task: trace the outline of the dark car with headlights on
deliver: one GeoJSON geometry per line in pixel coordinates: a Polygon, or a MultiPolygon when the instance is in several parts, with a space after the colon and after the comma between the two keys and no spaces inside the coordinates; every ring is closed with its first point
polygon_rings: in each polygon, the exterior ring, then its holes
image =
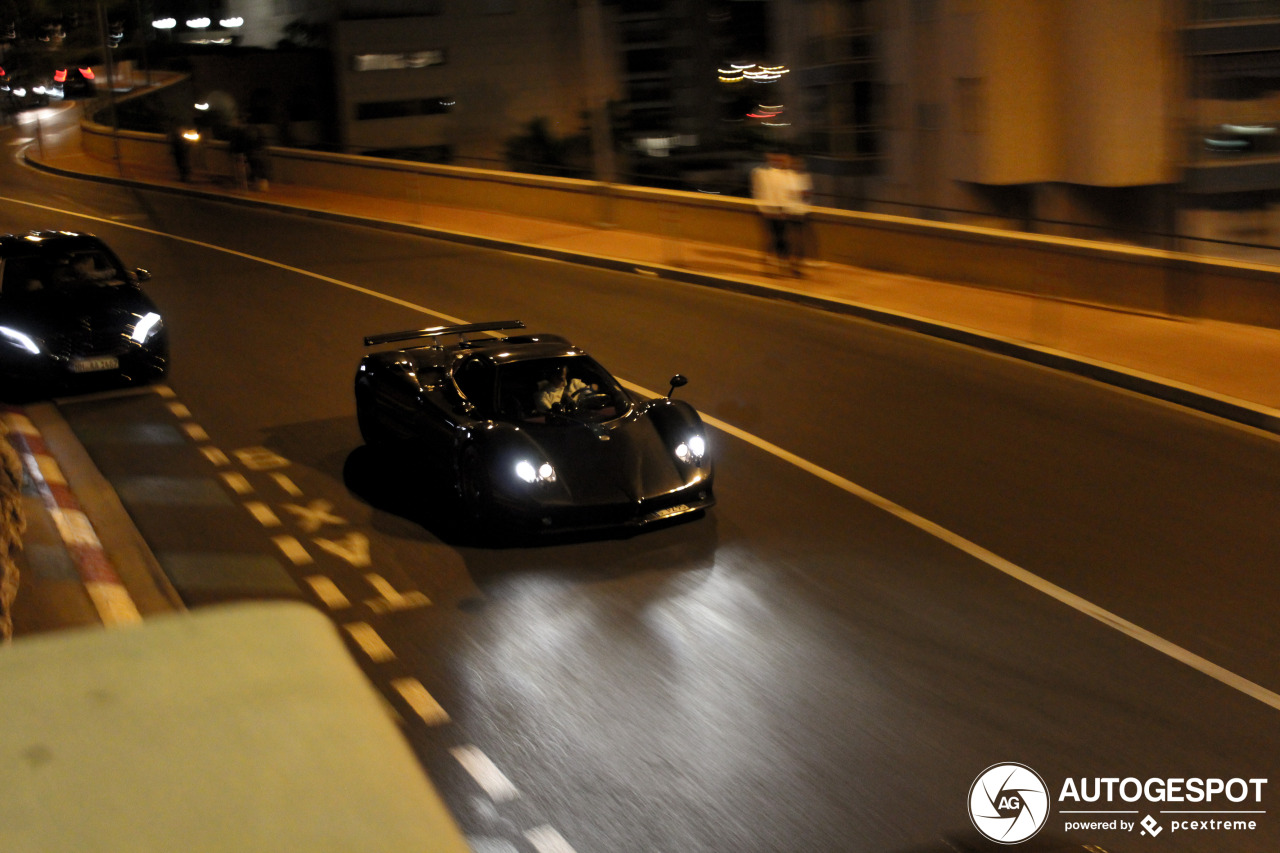
{"type": "Polygon", "coordinates": [[[144,269],[128,270],[106,244],[93,235],[58,231],[37,231],[0,236],[0,373],[6,390],[19,389],[23,395],[49,396],[154,381],[166,375],[169,362],[168,335],[159,311],[139,285],[150,277],[144,269]]]}
{"type": "MultiPolygon", "coordinates": [[[[369,447],[426,461],[448,483],[474,532],[488,534],[637,527],[702,512],[713,505],[713,466],[704,424],[694,407],[671,396],[652,398],[628,390],[587,353],[561,336],[548,334],[478,335],[525,329],[518,320],[423,329],[366,337],[366,347],[418,339],[424,345],[371,353],[361,360],[355,382],[356,409],[361,433],[369,447]]],[[[683,376],[675,376],[670,391],[685,384],[683,376]]]]}

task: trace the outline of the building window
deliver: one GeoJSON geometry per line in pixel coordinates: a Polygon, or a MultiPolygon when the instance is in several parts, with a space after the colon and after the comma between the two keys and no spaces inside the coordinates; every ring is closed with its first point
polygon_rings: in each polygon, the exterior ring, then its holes
{"type": "Polygon", "coordinates": [[[411,52],[368,54],[356,54],[352,56],[352,69],[358,72],[392,70],[417,69],[443,64],[445,60],[445,51],[437,49],[411,52]]]}
{"type": "Polygon", "coordinates": [[[389,101],[358,103],[356,117],[359,121],[441,114],[449,112],[454,103],[453,98],[443,98],[411,99],[389,101]]]}

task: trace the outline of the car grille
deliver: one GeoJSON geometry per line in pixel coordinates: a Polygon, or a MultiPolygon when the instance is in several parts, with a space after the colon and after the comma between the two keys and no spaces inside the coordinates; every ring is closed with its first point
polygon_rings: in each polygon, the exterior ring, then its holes
{"type": "Polygon", "coordinates": [[[121,353],[126,347],[127,339],[121,332],[118,323],[112,324],[108,327],[96,326],[83,321],[77,330],[51,335],[45,340],[46,349],[55,356],[66,358],[94,355],[121,353]]]}

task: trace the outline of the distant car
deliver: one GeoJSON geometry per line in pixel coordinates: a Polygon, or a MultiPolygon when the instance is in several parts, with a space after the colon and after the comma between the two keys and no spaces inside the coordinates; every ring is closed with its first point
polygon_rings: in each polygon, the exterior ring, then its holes
{"type": "Polygon", "coordinates": [[[48,106],[50,102],[50,85],[45,81],[20,76],[15,78],[4,78],[0,83],[0,91],[9,110],[15,112],[48,106]]]}
{"type": "MultiPolygon", "coordinates": [[[[479,333],[524,329],[519,320],[439,327],[365,337],[366,347],[417,339],[429,345],[371,353],[361,360],[355,382],[356,415],[365,442],[372,447],[420,455],[447,479],[473,531],[493,534],[636,527],[701,512],[714,505],[713,470],[706,429],[694,407],[669,395],[652,399],[626,390],[602,365],[564,338],[550,333],[468,338],[479,333]]],[[[679,374],[671,379],[671,391],[687,383],[679,374]]]]}
{"type": "Polygon", "coordinates": [[[91,67],[72,67],[60,69],[54,75],[54,86],[57,96],[67,99],[90,98],[94,97],[97,93],[95,73],[91,67]]]}
{"type": "Polygon", "coordinates": [[[0,236],[0,373],[7,387],[21,386],[28,394],[49,395],[157,380],[166,374],[169,363],[169,338],[159,311],[139,285],[151,277],[144,269],[127,270],[111,249],[96,236],[74,232],[36,231],[0,236]]]}

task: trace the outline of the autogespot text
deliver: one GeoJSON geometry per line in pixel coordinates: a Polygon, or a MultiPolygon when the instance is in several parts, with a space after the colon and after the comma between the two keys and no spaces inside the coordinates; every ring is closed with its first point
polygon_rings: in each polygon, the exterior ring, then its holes
{"type": "MultiPolygon", "coordinates": [[[[1188,778],[1083,777],[1065,779],[1058,797],[1058,811],[1063,818],[1064,832],[1106,830],[1130,832],[1137,830],[1144,836],[1154,837],[1167,829],[1173,832],[1220,832],[1251,831],[1257,828],[1257,816],[1267,814],[1262,807],[1264,789],[1268,781],[1264,778],[1188,778]],[[1161,816],[1148,814],[1140,820],[1109,816],[1119,805],[1133,805],[1143,803],[1161,816]],[[1160,804],[1164,808],[1153,808],[1152,804],[1160,804]]],[[[1127,813],[1136,815],[1141,812],[1136,808],[1127,813]]]]}

